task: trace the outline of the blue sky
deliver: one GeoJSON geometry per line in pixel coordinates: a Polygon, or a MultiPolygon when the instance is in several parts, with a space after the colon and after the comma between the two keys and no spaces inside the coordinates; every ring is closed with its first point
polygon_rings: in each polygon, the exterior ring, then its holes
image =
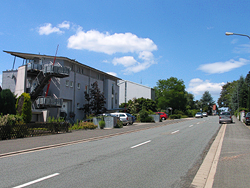
{"type": "MultiPolygon", "coordinates": [[[[55,0],[51,1],[47,0],[40,1],[36,0],[9,0],[1,1],[0,12],[0,58],[0,85],[2,80],[2,71],[12,69],[14,58],[2,50],[28,53],[54,55],[58,44],[59,46],[57,55],[67,57],[102,71],[110,73],[122,79],[145,85],[153,88],[159,79],[167,79],[171,77],[175,77],[184,81],[187,91],[194,95],[198,101],[205,91],[209,91],[216,102],[223,84],[239,79],[241,75],[246,76],[249,71],[250,55],[250,41],[247,37],[237,36],[226,36],[225,31],[250,35],[249,25],[250,11],[250,0],[142,0],[88,0],[61,1],[55,0]]],[[[22,64],[22,59],[16,58],[15,69],[22,64]]]]}

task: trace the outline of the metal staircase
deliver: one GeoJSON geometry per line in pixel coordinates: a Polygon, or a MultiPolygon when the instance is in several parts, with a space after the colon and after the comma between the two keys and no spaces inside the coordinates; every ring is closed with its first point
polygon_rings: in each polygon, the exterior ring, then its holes
{"type": "Polygon", "coordinates": [[[56,77],[61,78],[68,77],[70,73],[70,68],[68,67],[57,66],[51,65],[47,65],[41,66],[43,65],[33,63],[29,63],[28,65],[27,63],[27,74],[33,77],[31,84],[30,91],[30,95],[33,102],[34,100],[35,105],[33,105],[37,108],[56,107],[61,107],[62,105],[62,99],[53,99],[50,97],[46,97],[42,96],[42,92],[44,88],[49,82],[52,77],[56,77]]]}

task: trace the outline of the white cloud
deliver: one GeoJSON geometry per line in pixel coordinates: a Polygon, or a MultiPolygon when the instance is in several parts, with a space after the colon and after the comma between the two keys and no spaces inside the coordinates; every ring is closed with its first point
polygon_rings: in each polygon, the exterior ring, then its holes
{"type": "Polygon", "coordinates": [[[62,31],[58,28],[56,27],[52,27],[52,24],[51,23],[47,23],[43,25],[44,26],[39,27],[38,31],[40,35],[48,35],[52,33],[56,33],[60,34],[64,32],[62,31]]]}
{"type": "MultiPolygon", "coordinates": [[[[148,68],[152,65],[156,63],[154,59],[153,51],[157,50],[157,47],[151,39],[147,38],[141,38],[131,33],[118,33],[110,34],[109,32],[103,33],[96,30],[83,31],[83,28],[74,24],[73,24],[68,21],[65,21],[55,27],[53,27],[51,23],[47,23],[37,29],[40,35],[48,35],[54,33],[60,34],[64,33],[63,29],[69,29],[73,30],[76,29],[76,33],[68,38],[68,42],[67,47],[73,49],[94,51],[95,52],[104,53],[109,55],[113,55],[117,53],[124,54],[123,56],[113,58],[112,63],[114,65],[121,65],[126,69],[123,70],[124,74],[129,74],[139,72],[148,68]]],[[[102,62],[106,63],[109,61],[105,60],[102,62]]]]}
{"type": "Polygon", "coordinates": [[[58,24],[58,27],[52,27],[52,24],[50,23],[45,23],[42,27],[41,25],[38,29],[38,33],[41,35],[48,35],[54,33],[61,34],[65,32],[60,29],[69,29],[70,27],[70,22],[66,21],[65,21],[60,24],[58,24]]]}
{"type": "Polygon", "coordinates": [[[86,32],[82,31],[82,28],[79,28],[75,35],[72,35],[68,40],[68,48],[83,50],[87,50],[96,52],[100,52],[105,53],[111,55],[118,52],[125,53],[138,53],[142,51],[152,51],[157,50],[157,47],[151,39],[147,38],[140,38],[135,35],[131,33],[118,33],[112,34],[112,35],[107,32],[105,33],[99,33],[101,32],[95,30],[91,30],[86,32]]]}
{"type": "Polygon", "coordinates": [[[109,74],[113,76],[117,77],[117,73],[113,72],[107,72],[107,74],[109,74]]]}
{"type": "Polygon", "coordinates": [[[236,68],[242,67],[243,66],[249,63],[250,61],[242,58],[239,58],[239,61],[234,60],[232,59],[228,61],[224,62],[219,62],[207,64],[200,65],[198,69],[204,72],[211,74],[219,74],[223,73],[228,72],[236,68]]]}
{"type": "Polygon", "coordinates": [[[70,22],[69,21],[65,21],[60,24],[58,24],[58,27],[61,28],[69,29],[70,27],[70,22]]]}
{"type": "Polygon", "coordinates": [[[118,58],[114,58],[112,62],[115,66],[116,65],[120,64],[124,66],[125,67],[133,66],[133,65],[137,63],[137,62],[134,58],[133,56],[123,56],[125,57],[118,58]]]}
{"type": "Polygon", "coordinates": [[[152,53],[147,51],[143,51],[138,54],[138,61],[132,56],[126,56],[119,58],[114,58],[112,62],[114,65],[118,65],[118,64],[122,65],[127,69],[123,70],[123,71],[125,75],[128,75],[133,73],[137,73],[141,71],[145,70],[151,66],[152,65],[157,63],[154,61],[154,57],[152,53]],[[139,62],[140,59],[143,62],[139,62]]]}
{"type": "Polygon", "coordinates": [[[148,68],[153,64],[155,64],[154,57],[152,51],[157,50],[157,47],[151,39],[147,38],[141,38],[131,33],[119,33],[111,34],[107,32],[103,33],[95,30],[83,31],[80,26],[75,35],[72,35],[68,40],[68,48],[83,50],[87,50],[91,51],[104,53],[110,55],[117,53],[133,53],[132,55],[120,57],[115,57],[112,62],[115,66],[117,65],[121,65],[125,67],[124,74],[128,74],[135,73],[139,72],[148,68]],[[138,60],[135,59],[134,54],[137,54],[138,60]]]}
{"type": "Polygon", "coordinates": [[[198,78],[195,78],[191,80],[190,79],[189,86],[187,89],[187,91],[195,95],[195,96],[199,95],[203,95],[205,91],[209,91],[210,94],[218,97],[219,96],[223,85],[225,85],[225,83],[224,82],[220,83],[213,83],[208,80],[205,80],[205,81],[198,78]]]}

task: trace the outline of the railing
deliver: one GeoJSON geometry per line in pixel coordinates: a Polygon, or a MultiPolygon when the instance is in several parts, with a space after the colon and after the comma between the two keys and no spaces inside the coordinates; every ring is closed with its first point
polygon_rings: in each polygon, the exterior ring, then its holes
{"type": "Polygon", "coordinates": [[[70,68],[68,67],[64,67],[49,65],[46,66],[45,65],[43,70],[44,74],[53,74],[57,77],[64,76],[69,76],[70,70],[70,68]]]}
{"type": "Polygon", "coordinates": [[[42,97],[38,97],[35,101],[36,103],[36,107],[39,108],[55,107],[62,107],[63,103],[63,99],[59,98],[60,99],[55,99],[50,97],[46,97],[40,96],[42,97]]]}

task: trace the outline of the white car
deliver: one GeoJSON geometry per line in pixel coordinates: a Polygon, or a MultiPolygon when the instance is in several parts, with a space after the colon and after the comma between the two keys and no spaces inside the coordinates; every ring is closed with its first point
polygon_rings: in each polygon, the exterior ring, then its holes
{"type": "Polygon", "coordinates": [[[208,117],[208,116],[207,112],[204,112],[202,113],[203,117],[208,117]]]}
{"type": "Polygon", "coordinates": [[[111,115],[114,115],[120,118],[120,119],[123,123],[123,125],[128,125],[128,124],[132,125],[133,123],[132,116],[129,116],[128,113],[116,112],[118,113],[111,113],[111,115]]]}
{"type": "Polygon", "coordinates": [[[197,112],[195,115],[195,118],[203,118],[203,116],[201,112],[197,112]]]}

